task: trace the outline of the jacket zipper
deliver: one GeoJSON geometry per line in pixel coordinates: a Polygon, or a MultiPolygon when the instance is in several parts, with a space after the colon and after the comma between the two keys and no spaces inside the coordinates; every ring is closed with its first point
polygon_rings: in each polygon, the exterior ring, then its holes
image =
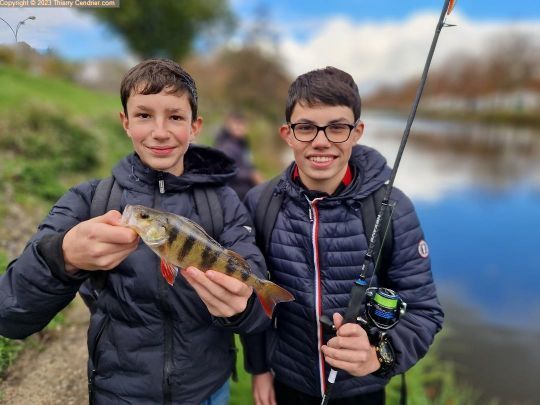
{"type": "Polygon", "coordinates": [[[94,404],[95,400],[95,389],[94,385],[97,368],[97,354],[98,346],[101,340],[103,334],[109,323],[110,319],[109,317],[106,317],[96,336],[95,343],[92,355],[92,368],[89,373],[88,383],[89,401],[90,405],[94,404]]]}
{"type": "Polygon", "coordinates": [[[321,395],[322,397],[326,391],[325,364],[323,355],[320,349],[323,343],[323,332],[320,318],[323,312],[322,309],[322,296],[321,275],[318,244],[319,220],[319,214],[317,206],[318,201],[322,200],[324,198],[317,198],[312,201],[309,201],[309,217],[312,224],[312,243],[314,268],[315,304],[315,312],[317,335],[317,346],[319,365],[319,372],[321,395]]]}
{"type": "MultiPolygon", "coordinates": [[[[168,295],[168,285],[162,276],[160,271],[157,272],[159,291],[159,300],[164,322],[164,353],[163,386],[163,392],[164,404],[168,405],[172,403],[172,391],[171,376],[173,365],[173,323],[170,306],[167,299],[168,295]]],[[[154,195],[154,208],[160,208],[161,197],[165,192],[165,182],[163,178],[163,173],[159,172],[158,175],[158,187],[154,195]]]]}

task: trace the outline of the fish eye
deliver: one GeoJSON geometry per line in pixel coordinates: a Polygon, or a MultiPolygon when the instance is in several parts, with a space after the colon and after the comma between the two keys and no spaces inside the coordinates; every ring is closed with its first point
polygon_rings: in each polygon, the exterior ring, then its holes
{"type": "Polygon", "coordinates": [[[140,216],[141,219],[148,219],[149,217],[150,216],[146,213],[141,213],[140,216]]]}

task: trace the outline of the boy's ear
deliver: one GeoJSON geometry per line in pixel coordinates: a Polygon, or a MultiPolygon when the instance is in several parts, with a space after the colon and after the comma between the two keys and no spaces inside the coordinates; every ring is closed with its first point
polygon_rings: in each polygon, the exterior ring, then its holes
{"type": "Polygon", "coordinates": [[[122,110],[119,114],[119,117],[122,125],[125,131],[128,135],[129,137],[129,120],[125,113],[122,110]]]}
{"type": "Polygon", "coordinates": [[[353,139],[353,143],[355,144],[359,141],[363,134],[364,129],[364,125],[363,121],[358,121],[357,125],[356,126],[353,130],[351,136],[353,139]]]}
{"type": "Polygon", "coordinates": [[[283,124],[280,128],[279,130],[281,138],[290,146],[292,146],[292,134],[291,129],[288,124],[283,124]]]}
{"type": "Polygon", "coordinates": [[[191,131],[189,139],[191,143],[200,133],[202,129],[203,124],[203,120],[202,117],[198,116],[195,120],[192,121],[191,126],[191,131]]]}

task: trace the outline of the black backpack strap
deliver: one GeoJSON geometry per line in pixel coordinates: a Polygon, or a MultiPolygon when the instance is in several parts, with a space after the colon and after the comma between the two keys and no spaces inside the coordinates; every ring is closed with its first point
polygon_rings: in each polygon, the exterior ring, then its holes
{"type": "MultiPolygon", "coordinates": [[[[113,209],[120,211],[121,209],[122,188],[120,186],[115,180],[113,176],[109,176],[109,177],[102,179],[98,184],[91,202],[90,211],[90,217],[92,218],[100,216],[113,209]]],[[[93,303],[97,300],[101,292],[105,287],[108,275],[108,271],[93,271],[90,276],[88,287],[93,299],[89,299],[85,294],[81,294],[87,305],[91,308],[93,303]]]]}
{"type": "MultiPolygon", "coordinates": [[[[363,199],[361,203],[362,218],[366,237],[368,239],[368,243],[374,228],[376,217],[380,209],[386,190],[387,185],[384,185],[373,193],[363,199]]],[[[384,241],[375,272],[378,275],[379,279],[384,279],[386,272],[390,266],[392,261],[393,237],[392,224],[390,223],[387,232],[386,237],[384,236],[385,230],[382,226],[376,236],[375,245],[375,252],[378,253],[381,246],[381,240],[384,241]]],[[[384,225],[387,221],[388,215],[391,214],[387,211],[382,223],[384,225]]]]}
{"type": "Polygon", "coordinates": [[[217,240],[223,231],[224,227],[224,223],[222,206],[220,202],[214,187],[193,187],[193,194],[197,211],[201,221],[201,225],[208,233],[212,237],[217,240]]]}
{"type": "MultiPolygon", "coordinates": [[[[211,236],[217,240],[223,231],[224,227],[224,223],[222,206],[220,202],[214,187],[195,187],[192,189],[195,202],[196,209],[199,215],[201,223],[200,224],[207,232],[211,236]]],[[[237,359],[237,354],[238,350],[236,346],[235,334],[231,333],[231,344],[230,349],[233,354],[234,359],[232,373],[232,380],[237,383],[238,380],[238,373],[236,365],[237,359]]]]}
{"type": "Polygon", "coordinates": [[[284,197],[283,193],[275,190],[281,176],[276,176],[268,182],[262,191],[255,212],[255,224],[257,245],[258,245],[264,256],[268,250],[271,234],[275,224],[284,197]]]}
{"type": "Polygon", "coordinates": [[[109,175],[109,177],[102,179],[98,184],[91,202],[90,211],[90,219],[104,214],[106,210],[109,200],[110,195],[113,185],[115,182],[113,177],[109,175]]]}

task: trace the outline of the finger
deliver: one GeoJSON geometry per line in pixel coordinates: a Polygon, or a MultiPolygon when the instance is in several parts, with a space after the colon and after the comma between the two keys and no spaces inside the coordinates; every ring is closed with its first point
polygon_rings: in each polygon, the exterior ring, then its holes
{"type": "Polygon", "coordinates": [[[348,323],[343,325],[339,328],[337,332],[337,336],[346,337],[358,337],[367,336],[366,332],[364,330],[360,325],[352,323],[348,323]]]}
{"type": "Polygon", "coordinates": [[[342,327],[341,326],[343,322],[343,316],[342,316],[338,313],[334,313],[333,316],[333,322],[336,328],[342,327]]]}
{"type": "Polygon", "coordinates": [[[104,214],[90,219],[89,222],[103,223],[111,225],[120,225],[121,223],[121,219],[122,215],[118,211],[114,210],[110,210],[104,214]]]}
{"type": "Polygon", "coordinates": [[[239,313],[245,310],[251,293],[250,286],[247,293],[243,295],[236,295],[231,293],[226,289],[215,283],[206,276],[206,274],[193,267],[189,267],[181,272],[192,287],[193,287],[212,315],[223,317],[229,317],[239,313]]]}
{"type": "Polygon", "coordinates": [[[368,339],[361,336],[336,336],[331,339],[327,342],[327,346],[335,349],[358,350],[368,350],[370,346],[368,339]]]}
{"type": "Polygon", "coordinates": [[[234,278],[218,272],[210,270],[203,272],[192,266],[186,269],[189,275],[197,281],[203,286],[213,295],[228,300],[234,299],[236,297],[249,297],[252,292],[252,288],[234,278]]]}
{"type": "Polygon", "coordinates": [[[217,285],[211,286],[212,282],[207,278],[203,272],[193,267],[189,267],[181,270],[182,274],[207,306],[211,313],[215,315],[218,313],[224,316],[229,316],[235,313],[233,305],[233,296],[229,294],[226,290],[217,285]]]}
{"type": "Polygon", "coordinates": [[[321,348],[326,360],[327,359],[330,359],[349,362],[355,364],[366,361],[367,357],[367,353],[364,351],[360,351],[356,349],[337,348],[333,348],[328,346],[324,346],[321,348]]]}
{"type": "Polygon", "coordinates": [[[357,364],[346,361],[333,359],[334,358],[325,358],[325,361],[333,368],[340,369],[350,373],[352,370],[356,370],[358,368],[357,364]]]}
{"type": "Polygon", "coordinates": [[[208,278],[215,283],[219,285],[223,288],[229,292],[234,295],[245,296],[250,296],[252,292],[252,288],[246,284],[237,279],[233,277],[213,270],[210,270],[205,273],[208,278]]]}
{"type": "Polygon", "coordinates": [[[138,241],[138,235],[135,231],[130,228],[108,224],[109,223],[101,223],[95,224],[90,232],[90,238],[98,240],[103,243],[122,244],[132,244],[138,241]]]}

